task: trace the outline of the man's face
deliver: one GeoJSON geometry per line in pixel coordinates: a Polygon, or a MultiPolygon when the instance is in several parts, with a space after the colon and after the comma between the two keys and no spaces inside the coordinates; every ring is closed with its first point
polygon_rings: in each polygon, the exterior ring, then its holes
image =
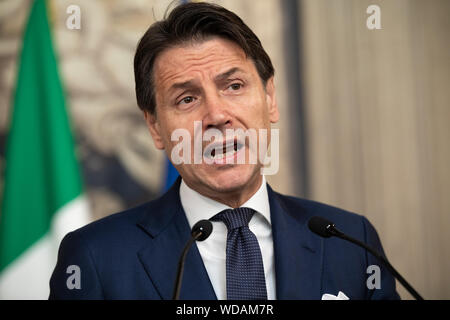
{"type": "MultiPolygon", "coordinates": [[[[265,129],[270,133],[270,124],[278,121],[278,115],[273,78],[269,79],[265,88],[252,60],[248,59],[242,49],[233,42],[219,38],[213,38],[204,41],[171,48],[161,53],[155,61],[154,70],[154,80],[156,96],[156,115],[144,114],[156,147],[164,150],[171,158],[172,150],[180,141],[171,141],[171,136],[174,130],[182,128],[190,132],[191,160],[190,164],[182,164],[175,166],[185,182],[192,188],[204,195],[209,196],[225,193],[239,192],[261,181],[260,169],[262,165],[258,162],[252,164],[248,161],[251,152],[248,139],[239,152],[245,152],[247,160],[245,164],[225,164],[218,161],[210,165],[204,161],[200,164],[194,164],[194,139],[198,131],[194,133],[194,121],[202,121],[202,132],[212,128],[220,130],[223,134],[223,141],[213,141],[225,145],[230,142],[225,135],[226,129],[256,130],[265,129]]],[[[203,152],[211,141],[202,142],[203,152]]],[[[238,149],[237,142],[234,148],[238,149]]]]}

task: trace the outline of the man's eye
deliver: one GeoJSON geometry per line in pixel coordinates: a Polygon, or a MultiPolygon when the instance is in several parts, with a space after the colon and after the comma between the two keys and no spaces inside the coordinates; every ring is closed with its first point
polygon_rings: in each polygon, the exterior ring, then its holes
{"type": "Polygon", "coordinates": [[[229,88],[234,91],[236,91],[240,89],[241,89],[242,85],[243,84],[238,83],[234,83],[230,85],[229,88]]]}
{"type": "Polygon", "coordinates": [[[190,96],[189,96],[187,97],[186,97],[180,100],[178,104],[188,104],[193,102],[194,100],[194,98],[190,96]]]}

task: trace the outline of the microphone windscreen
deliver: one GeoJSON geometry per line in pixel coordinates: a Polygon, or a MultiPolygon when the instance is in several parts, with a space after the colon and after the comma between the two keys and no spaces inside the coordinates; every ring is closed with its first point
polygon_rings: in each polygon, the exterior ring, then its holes
{"type": "Polygon", "coordinates": [[[329,228],[334,226],[334,224],[328,220],[324,218],[317,216],[312,216],[308,222],[308,226],[311,231],[318,235],[322,237],[327,238],[331,237],[333,235],[329,232],[329,228]]]}
{"type": "Polygon", "coordinates": [[[212,223],[208,220],[199,220],[193,227],[191,233],[192,235],[199,232],[202,234],[195,240],[199,241],[203,241],[207,239],[210,235],[212,233],[213,227],[212,223]]]}

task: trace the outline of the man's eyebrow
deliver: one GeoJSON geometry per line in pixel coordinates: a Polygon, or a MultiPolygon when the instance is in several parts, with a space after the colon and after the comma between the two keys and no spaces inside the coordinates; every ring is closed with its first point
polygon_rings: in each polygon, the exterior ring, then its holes
{"type": "MultiPolygon", "coordinates": [[[[237,67],[234,67],[214,77],[215,82],[220,82],[226,80],[228,77],[237,72],[243,72],[243,70],[237,67]]],[[[184,82],[174,83],[170,88],[171,90],[182,89],[189,89],[195,87],[195,84],[193,80],[189,80],[184,82]]]]}
{"type": "Polygon", "coordinates": [[[172,90],[179,89],[183,89],[192,88],[194,86],[194,82],[191,80],[189,80],[187,81],[173,84],[171,87],[172,90]]]}
{"type": "Polygon", "coordinates": [[[242,72],[243,70],[237,67],[234,67],[218,75],[214,78],[215,82],[221,82],[227,79],[228,77],[237,72],[242,72]]]}

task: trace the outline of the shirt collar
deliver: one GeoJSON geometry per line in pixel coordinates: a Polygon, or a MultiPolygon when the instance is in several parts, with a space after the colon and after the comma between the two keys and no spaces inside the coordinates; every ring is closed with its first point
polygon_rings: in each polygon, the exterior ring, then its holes
{"type": "MultiPolygon", "coordinates": [[[[200,220],[205,219],[209,219],[218,213],[226,209],[231,209],[231,207],[206,197],[191,188],[182,180],[180,187],[180,200],[187,217],[190,227],[200,220]]],[[[253,196],[241,206],[251,208],[263,216],[268,224],[271,225],[270,212],[270,208],[268,196],[267,185],[264,174],[261,185],[253,196]]]]}

